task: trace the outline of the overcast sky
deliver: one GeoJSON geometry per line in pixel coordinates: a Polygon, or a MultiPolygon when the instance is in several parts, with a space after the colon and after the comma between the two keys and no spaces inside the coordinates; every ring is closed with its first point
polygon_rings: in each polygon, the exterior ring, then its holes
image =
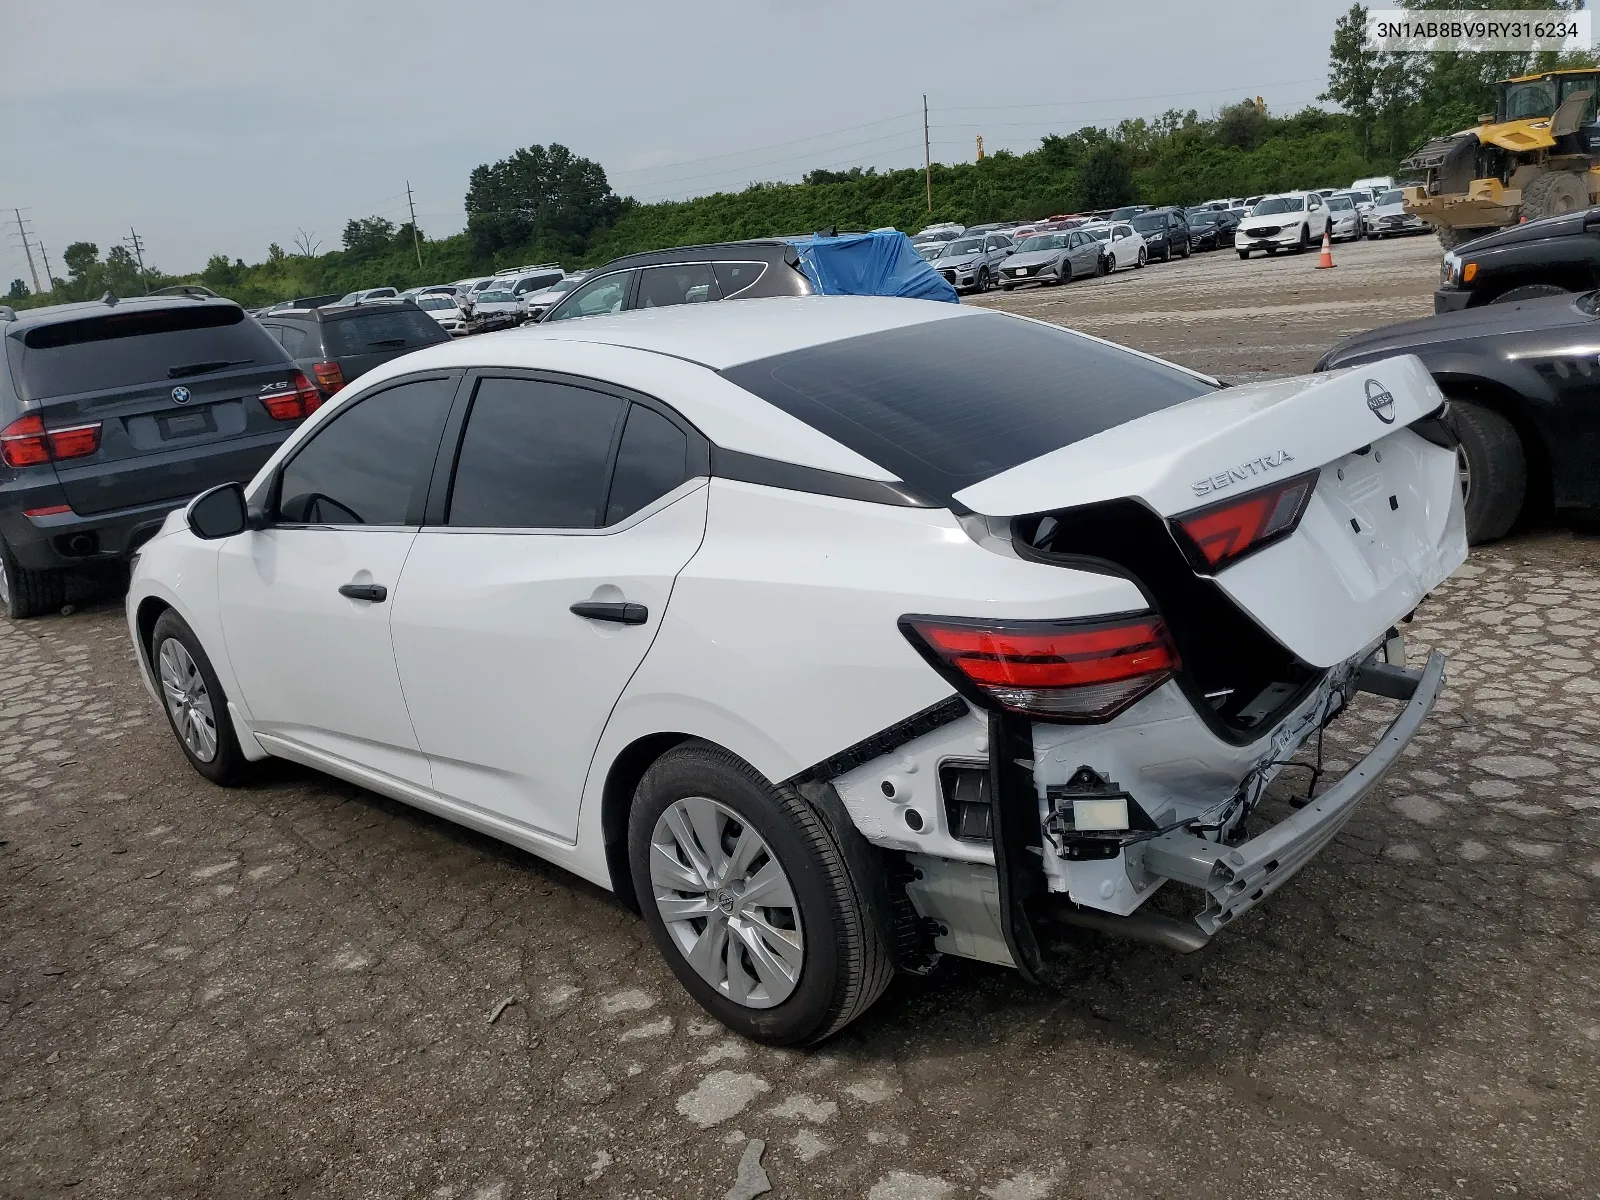
{"type": "Polygon", "coordinates": [[[464,227],[462,201],[470,169],[528,144],[558,142],[603,164],[616,191],[646,200],[736,189],[755,179],[795,179],[812,167],[921,165],[921,94],[927,92],[936,161],[971,162],[977,133],[989,149],[1031,150],[1042,135],[1190,106],[1204,113],[1242,96],[1262,95],[1275,112],[1300,109],[1322,91],[1333,22],[1350,0],[1147,0],[1136,4],[1063,0],[916,1],[617,0],[564,3],[326,0],[312,5],[234,0],[0,0],[0,215],[0,283],[27,274],[11,208],[18,205],[60,274],[66,244],[90,239],[104,251],[137,227],[149,261],[170,272],[197,270],[213,252],[258,261],[273,240],[290,249],[300,227],[333,250],[346,218],[376,214],[405,221],[408,178],[422,229],[439,236],[464,227]]]}

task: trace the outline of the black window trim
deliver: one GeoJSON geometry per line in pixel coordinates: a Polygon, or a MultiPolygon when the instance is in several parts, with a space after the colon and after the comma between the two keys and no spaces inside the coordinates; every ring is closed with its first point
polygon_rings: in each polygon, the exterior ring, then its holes
{"type": "MultiPolygon", "coordinates": [[[[712,473],[713,448],[708,438],[676,409],[658,398],[606,380],[564,372],[523,368],[477,367],[465,371],[445,427],[424,507],[422,527],[430,532],[558,536],[587,536],[613,534],[626,530],[705,483],[712,473]],[[583,528],[449,526],[446,521],[466,426],[479,381],[486,379],[517,379],[558,384],[611,396],[627,404],[637,404],[651,409],[678,427],[688,439],[688,476],[682,484],[615,524],[583,528]]],[[[627,417],[627,409],[614,429],[603,475],[604,481],[599,517],[603,520],[613,483],[617,457],[627,417]]]]}
{"type": "Polygon", "coordinates": [[[712,473],[715,477],[805,493],[900,507],[929,508],[947,508],[962,514],[969,511],[953,501],[944,505],[928,498],[901,481],[878,481],[715,446],[712,453],[712,473]]]}
{"type": "MultiPolygon", "coordinates": [[[[449,432],[451,417],[459,404],[463,371],[459,369],[423,371],[391,378],[349,401],[327,406],[338,410],[331,416],[316,422],[310,431],[274,469],[263,490],[257,493],[261,498],[260,511],[264,514],[265,528],[276,530],[294,530],[391,531],[419,528],[426,509],[426,504],[420,509],[412,507],[403,525],[388,525],[280,522],[281,482],[285,470],[316,438],[321,430],[351,410],[373,398],[402,385],[437,380],[453,380],[456,386],[440,429],[441,440],[449,432]]],[[[432,499],[433,475],[424,495],[432,499]]],[[[434,471],[436,475],[438,458],[436,453],[434,471]]]]}

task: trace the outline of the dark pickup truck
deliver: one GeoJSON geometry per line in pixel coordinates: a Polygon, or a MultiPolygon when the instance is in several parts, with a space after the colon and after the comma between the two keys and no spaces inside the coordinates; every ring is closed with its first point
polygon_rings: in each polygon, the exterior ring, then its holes
{"type": "Polygon", "coordinates": [[[1435,292],[1435,313],[1444,313],[1487,304],[1514,302],[1541,296],[1586,291],[1600,286],[1600,206],[1519,224],[1464,243],[1444,255],[1439,288],[1435,292]]]}

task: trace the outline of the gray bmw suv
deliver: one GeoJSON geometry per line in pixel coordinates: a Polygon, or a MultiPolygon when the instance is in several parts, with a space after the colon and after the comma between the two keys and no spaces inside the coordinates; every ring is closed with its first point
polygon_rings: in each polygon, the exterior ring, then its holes
{"type": "Polygon", "coordinates": [[[217,483],[248,480],[297,424],[320,404],[323,396],[260,325],[232,301],[195,296],[117,298],[17,312],[0,306],[0,611],[17,620],[61,607],[68,569],[125,559],[158,530],[166,514],[217,483]]]}

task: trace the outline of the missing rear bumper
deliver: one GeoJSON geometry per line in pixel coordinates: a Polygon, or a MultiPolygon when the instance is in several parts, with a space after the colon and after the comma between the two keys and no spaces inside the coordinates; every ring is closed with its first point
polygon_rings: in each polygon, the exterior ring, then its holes
{"type": "MultiPolygon", "coordinates": [[[[1444,684],[1445,658],[1435,650],[1420,671],[1368,660],[1353,678],[1354,690],[1406,702],[1405,706],[1371,750],[1352,770],[1314,801],[1238,846],[1210,840],[1187,829],[1173,830],[1140,842],[1144,869],[1157,877],[1201,890],[1206,903],[1191,925],[1135,912],[1126,916],[1078,907],[1055,913],[1059,920],[1188,952],[1199,949],[1221,928],[1263,901],[1318,855],[1395,764],[1435,704],[1444,684]]],[[[1031,727],[1026,720],[997,714],[991,717],[990,771],[995,863],[999,884],[1003,932],[1013,960],[1026,978],[1038,979],[1044,965],[1029,915],[1029,901],[1043,901],[1046,890],[1037,793],[1029,765],[1032,760],[1031,727]]]]}

